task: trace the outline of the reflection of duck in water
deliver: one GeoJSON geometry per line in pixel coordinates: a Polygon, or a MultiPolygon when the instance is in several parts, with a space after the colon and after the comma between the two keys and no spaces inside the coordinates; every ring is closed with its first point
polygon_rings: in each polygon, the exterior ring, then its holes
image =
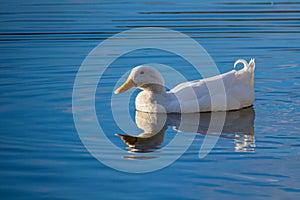
{"type": "Polygon", "coordinates": [[[164,139],[164,135],[169,123],[168,122],[168,115],[160,113],[146,113],[138,111],[136,111],[136,116],[135,118],[137,126],[144,131],[144,132],[140,134],[137,136],[132,136],[121,134],[116,134],[117,136],[121,136],[122,140],[127,144],[130,149],[131,147],[131,151],[144,152],[152,151],[162,143],[164,139]]]}
{"type": "Polygon", "coordinates": [[[115,134],[121,137],[123,141],[127,144],[131,151],[138,152],[147,152],[155,150],[163,141],[165,132],[168,126],[173,126],[173,129],[180,132],[197,133],[231,139],[233,139],[235,144],[235,151],[254,151],[255,144],[254,143],[254,120],[255,114],[253,108],[251,107],[243,109],[237,111],[221,112],[197,113],[185,114],[179,114],[147,113],[136,111],[136,123],[138,127],[144,130],[144,133],[137,136],[133,136],[121,134],[115,134]],[[225,116],[225,121],[221,119],[225,116]],[[221,135],[216,133],[221,131],[221,135]]]}

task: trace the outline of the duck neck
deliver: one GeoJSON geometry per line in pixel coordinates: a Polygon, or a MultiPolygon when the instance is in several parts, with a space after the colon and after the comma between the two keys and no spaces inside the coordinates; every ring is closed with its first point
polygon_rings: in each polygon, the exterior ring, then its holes
{"type": "Polygon", "coordinates": [[[163,85],[151,83],[152,84],[146,84],[142,86],[141,85],[141,89],[145,91],[149,91],[155,93],[165,93],[166,91],[164,86],[163,85]]]}

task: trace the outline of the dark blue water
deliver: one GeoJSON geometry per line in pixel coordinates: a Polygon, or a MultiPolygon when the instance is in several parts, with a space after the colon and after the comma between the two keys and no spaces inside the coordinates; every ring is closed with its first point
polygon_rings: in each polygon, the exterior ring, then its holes
{"type": "MultiPolygon", "coordinates": [[[[1,199],[160,199],[224,199],[243,198],[268,199],[294,199],[300,194],[300,126],[300,94],[300,2],[291,0],[265,1],[220,1],[151,1],[86,1],[76,0],[54,1],[13,1],[1,2],[0,10],[0,48],[1,52],[0,63],[0,195],[1,199]],[[229,121],[214,149],[203,159],[199,159],[198,154],[205,135],[198,134],[189,149],[176,162],[165,168],[154,172],[142,174],[124,173],[103,165],[89,153],[81,142],[74,124],[72,112],[72,91],[76,74],[81,64],[90,51],[102,41],[122,31],[139,27],[166,27],[182,32],[193,38],[205,48],[222,72],[230,71],[235,60],[241,58],[249,60],[253,56],[256,60],[256,73],[255,82],[256,100],[253,107],[229,121]]],[[[116,125],[112,116],[109,102],[116,80],[127,70],[139,64],[154,62],[164,64],[183,71],[189,80],[199,78],[183,59],[167,52],[146,49],[127,54],[115,61],[105,73],[96,93],[97,116],[109,139],[122,149],[128,150],[123,159],[130,156],[143,156],[147,157],[148,153],[132,153],[122,140],[113,134],[123,132],[116,125]]],[[[171,116],[161,147],[167,145],[176,133],[172,128],[176,123],[176,116],[171,116]]],[[[156,147],[153,151],[159,157],[164,148],[156,147]]],[[[135,118],[134,109],[131,104],[130,115],[135,118]]],[[[205,123],[199,129],[199,133],[205,129],[205,123]]],[[[131,130],[137,130],[137,127],[127,127],[131,130]]]]}

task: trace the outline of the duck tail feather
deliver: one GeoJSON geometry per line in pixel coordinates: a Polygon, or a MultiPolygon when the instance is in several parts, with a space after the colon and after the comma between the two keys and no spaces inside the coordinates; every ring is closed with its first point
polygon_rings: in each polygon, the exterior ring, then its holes
{"type": "Polygon", "coordinates": [[[240,59],[236,60],[234,64],[234,68],[236,68],[236,65],[240,63],[242,63],[244,65],[243,70],[248,70],[253,72],[255,69],[255,62],[254,58],[252,58],[249,63],[245,60],[244,59],[240,59]]]}
{"type": "Polygon", "coordinates": [[[255,69],[255,60],[256,59],[252,58],[249,63],[248,66],[248,68],[252,71],[256,70],[255,69]]]}
{"type": "Polygon", "coordinates": [[[236,60],[234,64],[234,68],[236,68],[236,65],[240,63],[242,63],[244,65],[243,69],[246,68],[250,67],[248,66],[248,62],[246,60],[242,59],[237,59],[239,60],[236,60]]]}

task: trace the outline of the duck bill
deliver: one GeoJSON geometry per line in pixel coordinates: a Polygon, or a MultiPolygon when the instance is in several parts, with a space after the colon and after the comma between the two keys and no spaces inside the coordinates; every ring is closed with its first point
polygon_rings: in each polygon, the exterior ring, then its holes
{"type": "Polygon", "coordinates": [[[132,78],[128,78],[124,84],[114,91],[115,94],[117,94],[128,91],[130,89],[136,87],[136,84],[134,83],[132,78]]]}

